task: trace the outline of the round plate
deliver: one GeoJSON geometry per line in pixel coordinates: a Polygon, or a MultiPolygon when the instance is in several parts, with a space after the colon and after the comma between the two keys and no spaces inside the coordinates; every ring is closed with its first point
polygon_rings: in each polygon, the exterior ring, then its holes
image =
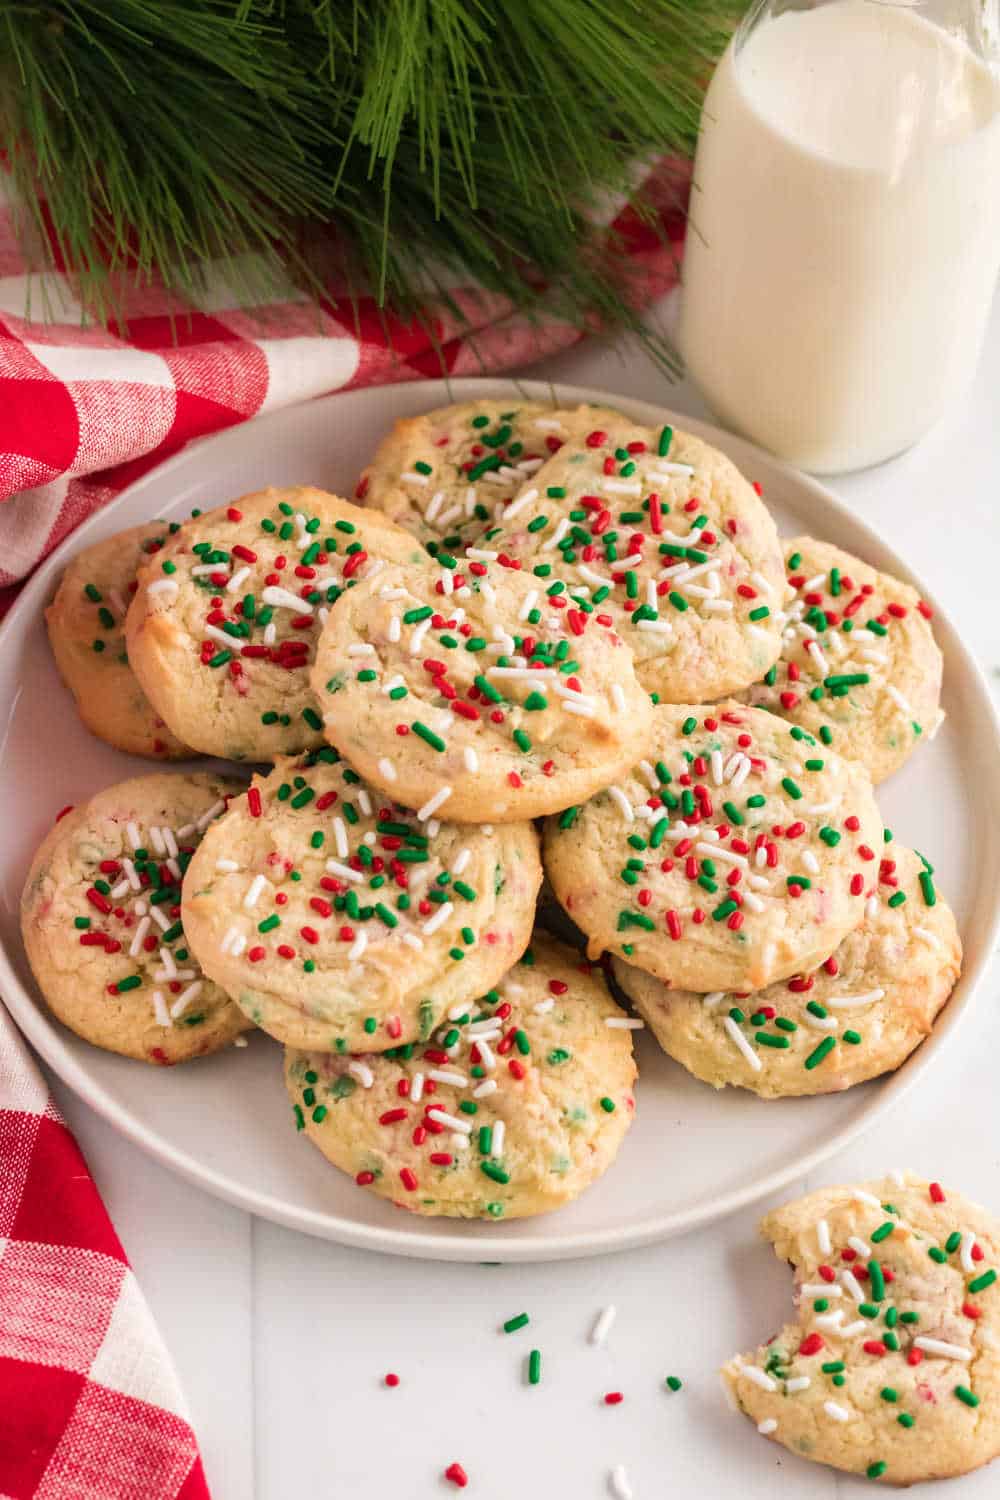
{"type": "Polygon", "coordinates": [[[650,426],[671,421],[724,449],[750,478],[759,481],[783,533],[808,532],[836,543],[924,588],[891,548],[826,490],[736,437],[668,411],[602,391],[529,382],[462,380],[401,385],[338,395],[282,411],[193,446],[148,474],[80,528],[38,569],[0,631],[0,788],[7,832],[0,884],[0,988],[18,1024],[57,1074],[121,1132],[189,1180],[243,1208],[318,1236],[372,1249],[440,1259],[526,1261],[560,1258],[641,1245],[706,1224],[808,1172],[874,1122],[925,1070],[966,1013],[997,933],[1000,847],[991,835],[1000,820],[1000,735],[986,685],[952,625],[938,612],[935,633],[944,653],[946,722],[939,733],[879,793],[885,819],[904,842],[927,850],[959,921],[966,953],[963,976],[932,1035],[897,1073],[838,1095],[769,1102],[732,1088],[719,1093],[697,1082],[640,1033],[637,1119],[611,1171],[575,1203],[553,1215],[498,1225],[411,1216],[356,1188],[295,1131],[282,1079],[280,1048],[262,1033],[249,1046],[172,1070],[144,1067],[90,1047],[51,1019],[39,1001],[18,933],[18,901],[31,856],[59,809],[147,766],[100,743],[81,726],[49,652],[42,613],[66,559],[84,546],[153,516],[184,518],[193,506],[212,507],[262,485],[310,483],[350,496],[359,471],[393,420],[453,401],[484,396],[612,405],[650,426]]]}

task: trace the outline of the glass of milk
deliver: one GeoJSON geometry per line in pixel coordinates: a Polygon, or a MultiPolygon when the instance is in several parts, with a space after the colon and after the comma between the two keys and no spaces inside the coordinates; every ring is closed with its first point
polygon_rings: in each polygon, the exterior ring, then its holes
{"type": "Polygon", "coordinates": [[[756,0],[716,70],[704,105],[684,262],[680,342],[690,372],[723,422],[794,463],[821,474],[872,465],[909,447],[966,391],[974,373],[1000,264],[1000,0],[756,0]]]}

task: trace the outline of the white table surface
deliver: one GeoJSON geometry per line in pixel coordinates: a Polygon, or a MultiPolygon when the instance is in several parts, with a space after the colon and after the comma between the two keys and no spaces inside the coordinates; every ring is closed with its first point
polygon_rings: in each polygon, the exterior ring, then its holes
{"type": "MultiPolygon", "coordinates": [[[[730,1352],[751,1347],[781,1324],[789,1304],[790,1278],[754,1233],[759,1210],[746,1211],[694,1236],[613,1257],[521,1268],[432,1264],[351,1251],[274,1226],[204,1195],[154,1163],[57,1084],[57,1097],[77,1135],[181,1374],[215,1500],[287,1500],[295,1495],[340,1500],[428,1500],[458,1493],[441,1476],[453,1459],[465,1465],[475,1500],[599,1500],[607,1495],[610,1469],[624,1462],[637,1500],[714,1496],[737,1487],[742,1500],[823,1500],[868,1492],[872,1487],[807,1463],[764,1440],[725,1407],[715,1370],[730,1352]],[[590,1346],[587,1336],[597,1310],[613,1301],[618,1317],[606,1347],[590,1346]],[[535,1345],[543,1352],[542,1383],[528,1387],[524,1363],[535,1345]],[[510,1337],[498,1331],[504,1317],[529,1311],[532,1326],[510,1337]],[[623,1404],[606,1408],[600,1398],[610,1389],[624,1392],[623,1404]],[[678,1395],[663,1388],[667,1373],[684,1378],[678,1395]],[[402,1379],[395,1391],[381,1385],[390,1369],[402,1379]]],[[[998,304],[973,398],[910,453],[873,471],[832,481],[834,488],[888,534],[953,615],[990,676],[999,668],[1000,480],[1000,308],[998,304]]],[[[926,1080],[865,1138],[788,1194],[909,1165],[1000,1209],[1000,1135],[995,1129],[1000,1018],[995,967],[969,1016],[926,1080]]],[[[530,372],[628,394],[702,416],[704,408],[689,385],[671,386],[635,348],[589,343],[530,372]]],[[[984,1500],[1000,1493],[1000,1463],[947,1487],[953,1500],[984,1500]]]]}

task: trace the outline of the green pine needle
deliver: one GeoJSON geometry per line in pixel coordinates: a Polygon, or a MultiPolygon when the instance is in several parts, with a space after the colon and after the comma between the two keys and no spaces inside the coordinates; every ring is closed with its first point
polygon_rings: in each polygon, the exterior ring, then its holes
{"type": "Polygon", "coordinates": [[[139,283],[155,273],[181,295],[197,295],[210,262],[219,263],[242,298],[263,298],[289,276],[317,293],[335,267],[352,289],[405,316],[417,315],[429,291],[472,280],[530,313],[541,305],[579,324],[596,315],[612,328],[640,326],[628,299],[628,267],[621,245],[596,249],[592,222],[608,199],[631,193],[635,160],[693,150],[704,81],[742,6],[741,0],[448,0],[268,0],[10,0],[0,8],[0,145],[12,170],[24,237],[45,244],[42,198],[63,260],[77,268],[83,298],[106,315],[116,314],[113,272],[127,271],[139,283]]]}

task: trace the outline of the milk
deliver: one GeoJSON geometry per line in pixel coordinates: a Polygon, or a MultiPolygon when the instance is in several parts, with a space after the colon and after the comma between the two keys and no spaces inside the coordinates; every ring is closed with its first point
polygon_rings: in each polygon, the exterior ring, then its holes
{"type": "Polygon", "coordinates": [[[867,0],[836,0],[817,9],[784,13],[763,22],[727,51],[716,71],[704,107],[684,265],[680,340],[691,373],[723,421],[798,465],[822,473],[874,464],[910,446],[966,388],[975,369],[1000,260],[1000,86],[970,48],[906,8],[867,0]]]}

